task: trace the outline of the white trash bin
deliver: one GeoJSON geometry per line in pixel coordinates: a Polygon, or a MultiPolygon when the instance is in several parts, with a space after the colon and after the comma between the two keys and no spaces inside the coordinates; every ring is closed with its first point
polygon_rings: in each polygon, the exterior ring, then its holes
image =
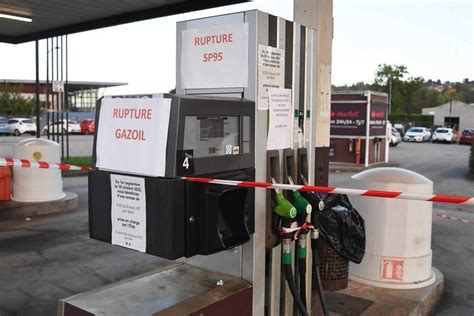
{"type": "MultiPolygon", "coordinates": [[[[23,168],[13,168],[13,181],[12,200],[22,202],[42,202],[62,199],[65,195],[63,191],[63,185],[61,171],[53,169],[23,168]]],[[[26,159],[32,161],[60,162],[60,146],[55,142],[49,140],[32,138],[23,140],[18,143],[14,146],[13,159],[26,159]]]]}
{"type": "MultiPolygon", "coordinates": [[[[385,288],[410,289],[425,287],[432,284],[435,280],[435,275],[432,269],[431,235],[432,229],[432,202],[383,198],[363,197],[350,197],[351,202],[365,220],[366,236],[366,253],[363,260],[360,264],[351,263],[349,271],[350,279],[362,283],[385,288]]],[[[376,168],[352,175],[352,187],[359,189],[369,189],[429,195],[433,194],[433,182],[421,175],[411,171],[399,168],[376,168]]]]}

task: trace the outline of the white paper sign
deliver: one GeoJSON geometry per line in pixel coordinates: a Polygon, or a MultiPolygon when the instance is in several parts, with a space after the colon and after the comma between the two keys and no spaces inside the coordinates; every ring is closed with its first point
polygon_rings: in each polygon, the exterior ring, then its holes
{"type": "Polygon", "coordinates": [[[267,141],[267,150],[291,148],[292,146],[292,127],[293,121],[292,116],[291,89],[269,89],[269,107],[270,113],[268,138],[267,141]]]}
{"type": "Polygon", "coordinates": [[[206,88],[247,87],[248,77],[248,23],[243,23],[239,24],[226,25],[195,29],[183,30],[182,37],[181,64],[181,85],[183,89],[206,88]]]}
{"type": "Polygon", "coordinates": [[[112,192],[111,207],[112,237],[111,240],[112,244],[121,246],[143,252],[146,252],[146,206],[145,183],[145,179],[142,178],[110,174],[111,184],[111,194],[112,192]]]}
{"type": "Polygon", "coordinates": [[[55,92],[64,92],[64,83],[63,81],[55,80],[52,83],[52,91],[55,92]]]}
{"type": "Polygon", "coordinates": [[[259,110],[268,110],[268,88],[284,88],[285,68],[285,52],[283,49],[275,48],[263,45],[259,45],[258,54],[258,97],[257,102],[259,110]]]}
{"type": "Polygon", "coordinates": [[[99,124],[98,128],[96,154],[97,158],[96,167],[106,170],[152,176],[164,176],[166,164],[166,149],[171,102],[170,98],[155,97],[151,98],[104,98],[101,103],[99,124]]]}

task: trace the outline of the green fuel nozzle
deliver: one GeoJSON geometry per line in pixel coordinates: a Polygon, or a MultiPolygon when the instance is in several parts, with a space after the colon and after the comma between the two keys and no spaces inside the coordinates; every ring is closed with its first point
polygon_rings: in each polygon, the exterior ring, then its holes
{"type": "Polygon", "coordinates": [[[297,209],[285,198],[281,192],[277,192],[276,195],[276,199],[277,205],[274,210],[279,216],[286,218],[291,219],[295,218],[297,213],[297,209]]]}
{"type": "MultiPolygon", "coordinates": [[[[291,194],[292,198],[292,202],[295,207],[297,211],[298,215],[306,216],[312,213],[312,206],[304,197],[303,198],[299,192],[294,190],[291,194]]],[[[290,175],[288,178],[289,183],[293,185],[294,183],[290,175]]]]}
{"type": "Polygon", "coordinates": [[[312,207],[310,203],[304,199],[298,191],[293,191],[292,194],[293,201],[292,201],[299,215],[309,215],[312,211],[312,207]]]}
{"type": "MultiPolygon", "coordinates": [[[[296,217],[297,211],[295,207],[285,198],[283,194],[279,189],[275,188],[275,192],[276,202],[277,205],[274,210],[276,214],[284,218],[289,219],[294,219],[296,217]]],[[[272,183],[276,183],[276,179],[272,178],[272,183]]]]}

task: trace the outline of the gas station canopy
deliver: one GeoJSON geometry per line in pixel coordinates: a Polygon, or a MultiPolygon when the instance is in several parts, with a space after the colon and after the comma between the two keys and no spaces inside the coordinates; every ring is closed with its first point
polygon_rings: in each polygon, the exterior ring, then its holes
{"type": "Polygon", "coordinates": [[[245,2],[245,0],[144,0],[139,1],[133,0],[99,0],[95,1],[85,0],[72,0],[64,1],[54,0],[48,1],[26,0],[0,1],[0,42],[16,44],[46,38],[118,25],[138,21],[211,8],[245,2]]]}

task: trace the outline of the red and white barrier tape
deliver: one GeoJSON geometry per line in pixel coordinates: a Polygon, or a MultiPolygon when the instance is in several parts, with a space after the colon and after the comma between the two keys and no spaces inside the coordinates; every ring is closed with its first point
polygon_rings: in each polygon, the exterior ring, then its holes
{"type": "Polygon", "coordinates": [[[276,184],[264,182],[239,181],[192,177],[184,177],[182,178],[188,181],[206,183],[218,184],[245,187],[263,188],[270,189],[272,188],[285,190],[309,191],[313,192],[339,194],[344,194],[354,196],[376,197],[423,201],[458,204],[474,205],[474,197],[464,196],[438,195],[423,195],[389,191],[369,190],[342,188],[304,185],[276,184]]]}
{"type": "MultiPolygon", "coordinates": [[[[471,205],[474,205],[474,197],[466,196],[438,195],[423,195],[389,191],[369,190],[316,186],[307,185],[275,184],[265,182],[243,181],[225,180],[208,178],[192,177],[182,177],[182,179],[193,182],[208,183],[243,187],[288,190],[307,191],[323,193],[342,194],[353,196],[378,197],[383,198],[388,198],[434,202],[471,205]]],[[[22,159],[0,158],[0,166],[30,168],[50,169],[71,170],[76,170],[89,171],[93,169],[89,167],[82,167],[61,163],[52,163],[41,161],[33,161],[22,159]]]]}
{"type": "Polygon", "coordinates": [[[434,215],[440,217],[444,219],[457,221],[459,222],[471,224],[474,224],[474,220],[468,220],[455,217],[440,213],[434,213],[434,215]]]}
{"type": "Polygon", "coordinates": [[[296,238],[297,237],[298,237],[301,230],[306,229],[306,230],[310,230],[314,229],[314,225],[313,225],[309,223],[305,223],[301,226],[296,226],[288,228],[286,227],[281,227],[281,232],[285,234],[294,233],[292,232],[297,232],[296,238]]]}
{"type": "Polygon", "coordinates": [[[0,166],[11,167],[33,168],[46,169],[74,170],[89,171],[93,169],[89,167],[83,167],[62,163],[55,163],[40,161],[33,161],[22,159],[0,158],[0,166]]]}

